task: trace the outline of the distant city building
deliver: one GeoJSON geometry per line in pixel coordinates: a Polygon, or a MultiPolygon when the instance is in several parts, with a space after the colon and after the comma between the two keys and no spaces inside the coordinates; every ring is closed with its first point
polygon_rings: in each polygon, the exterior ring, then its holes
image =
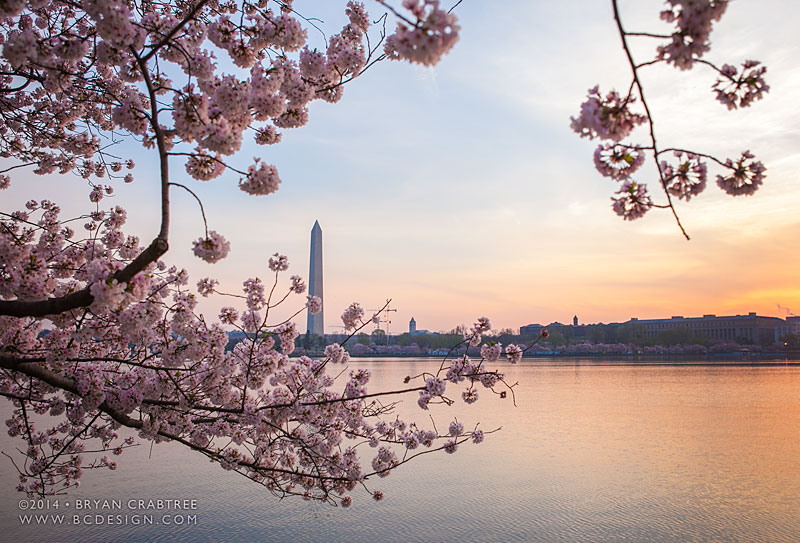
{"type": "Polygon", "coordinates": [[[777,343],[783,341],[783,338],[788,335],[793,335],[800,334],[800,316],[787,316],[785,320],[785,324],[780,326],[776,326],[775,331],[775,342],[777,343]]]}
{"type": "Polygon", "coordinates": [[[409,322],[409,335],[438,335],[438,333],[434,332],[433,333],[427,330],[421,329],[417,329],[417,324],[413,316],[409,322]]]}
{"type": "Polygon", "coordinates": [[[315,222],[311,232],[310,251],[309,282],[308,292],[310,296],[317,296],[323,301],[322,310],[315,314],[308,312],[307,323],[307,331],[324,337],[324,321],[323,316],[324,308],[323,285],[322,246],[322,230],[317,220],[315,222]]]}
{"type": "Polygon", "coordinates": [[[528,324],[520,327],[520,335],[538,336],[545,327],[539,324],[528,324]]]}
{"type": "Polygon", "coordinates": [[[573,339],[590,338],[595,327],[618,327],[634,325],[641,326],[643,334],[649,338],[665,331],[683,329],[714,339],[736,342],[767,344],[780,342],[787,334],[800,334],[800,316],[789,316],[785,320],[776,317],[758,316],[754,311],[746,315],[718,316],[710,313],[701,317],[691,317],[675,316],[663,319],[644,319],[632,318],[625,323],[593,324],[579,324],[577,316],[573,316],[573,326],[566,326],[558,322],[554,322],[545,326],[540,324],[530,324],[520,327],[520,334],[528,336],[538,336],[545,327],[552,331],[570,334],[573,339]]]}
{"type": "Polygon", "coordinates": [[[668,319],[642,319],[633,318],[627,323],[643,325],[647,336],[654,336],[663,331],[684,328],[710,338],[733,341],[742,340],[758,343],[773,343],[776,339],[776,328],[786,325],[785,320],[774,317],[758,316],[755,312],[751,312],[747,315],[721,316],[710,314],[699,317],[692,317],[674,316],[668,319]]]}

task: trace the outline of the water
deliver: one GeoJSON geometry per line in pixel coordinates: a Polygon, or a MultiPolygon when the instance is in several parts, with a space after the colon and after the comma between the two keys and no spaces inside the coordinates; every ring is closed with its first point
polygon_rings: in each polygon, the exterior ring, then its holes
{"type": "MultiPolygon", "coordinates": [[[[425,455],[369,487],[385,492],[385,501],[375,502],[359,489],[349,510],[289,499],[281,501],[239,475],[221,470],[198,455],[171,444],[140,447],[124,454],[117,471],[86,472],[80,489],[60,498],[60,510],[71,523],[79,499],[121,499],[122,510],[91,510],[89,515],[129,515],[128,524],[91,526],[22,526],[13,469],[6,458],[0,458],[0,482],[3,486],[0,541],[128,541],[349,542],[357,542],[634,541],[799,541],[800,529],[800,367],[678,364],[654,365],[558,359],[500,365],[515,387],[517,405],[481,390],[481,399],[471,407],[459,402],[452,407],[431,410],[441,429],[456,415],[468,428],[478,420],[484,429],[504,427],[480,445],[462,445],[454,455],[425,455]],[[195,499],[196,508],[188,511],[130,510],[128,500],[195,499]],[[131,525],[135,514],[152,514],[155,525],[131,525]],[[163,514],[183,515],[184,525],[164,525],[163,514]]],[[[397,388],[403,378],[438,364],[430,359],[360,359],[353,363],[373,371],[372,388],[397,388]]],[[[426,419],[411,397],[398,411],[426,419]]],[[[16,444],[3,435],[0,448],[6,452],[16,444]]]]}

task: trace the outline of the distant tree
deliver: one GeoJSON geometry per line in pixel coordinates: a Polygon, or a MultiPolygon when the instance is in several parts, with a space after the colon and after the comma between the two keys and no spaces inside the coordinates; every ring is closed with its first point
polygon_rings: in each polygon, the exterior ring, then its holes
{"type": "Polygon", "coordinates": [[[618,340],[623,343],[629,343],[642,344],[647,338],[646,328],[643,324],[633,323],[625,323],[618,328],[618,340]]]}
{"type": "Polygon", "coordinates": [[[560,328],[555,330],[548,328],[549,334],[547,341],[548,343],[554,346],[559,346],[566,345],[567,341],[562,332],[560,328]]]}
{"type": "Polygon", "coordinates": [[[559,330],[564,340],[564,345],[569,345],[574,337],[575,333],[575,329],[571,326],[563,326],[559,330]]]}
{"type": "Polygon", "coordinates": [[[377,328],[371,332],[371,342],[374,344],[384,345],[387,344],[387,336],[385,331],[381,329],[377,328]]]}
{"type": "Polygon", "coordinates": [[[596,325],[591,326],[589,335],[591,342],[597,344],[606,342],[607,338],[606,330],[604,326],[596,325]]]}

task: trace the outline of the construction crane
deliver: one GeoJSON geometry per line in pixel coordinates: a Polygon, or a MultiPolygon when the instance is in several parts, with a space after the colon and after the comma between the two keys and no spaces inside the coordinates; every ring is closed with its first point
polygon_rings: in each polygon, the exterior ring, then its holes
{"type": "Polygon", "coordinates": [[[384,317],[386,325],[386,344],[389,345],[389,324],[392,322],[389,318],[389,312],[397,312],[397,309],[390,308],[389,304],[390,300],[387,300],[386,304],[383,308],[377,309],[367,309],[371,312],[378,315],[377,330],[381,329],[381,322],[380,314],[385,313],[384,317]]]}

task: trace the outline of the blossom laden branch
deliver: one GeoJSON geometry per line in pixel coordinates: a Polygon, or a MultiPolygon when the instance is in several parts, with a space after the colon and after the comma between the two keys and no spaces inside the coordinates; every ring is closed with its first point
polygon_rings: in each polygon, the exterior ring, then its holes
{"type": "Polygon", "coordinates": [[[660,149],[656,135],[653,118],[639,74],[640,69],[662,62],[671,64],[684,71],[699,63],[712,67],[720,76],[712,87],[718,100],[729,108],[746,107],[762,97],[769,89],[763,78],[766,68],[756,61],[745,61],[740,76],[736,68],[727,64],[720,68],[702,57],[710,48],[709,37],[713,22],[720,19],[727,7],[727,0],[705,0],[698,2],[667,0],[668,8],[661,12],[661,19],[676,25],[676,30],[670,35],[645,32],[631,32],[624,29],[617,0],[612,0],[614,19],[632,75],[632,83],[624,100],[613,90],[603,97],[597,87],[590,89],[587,101],[582,104],[580,115],[571,119],[571,127],[582,137],[611,140],[598,146],[594,154],[595,167],[601,174],[623,184],[612,201],[613,210],[625,220],[636,220],[655,207],[669,209],[685,238],[690,239],[680,220],[672,198],[688,201],[702,192],[707,184],[707,164],[701,159],[709,159],[732,171],[731,175],[717,177],[717,184],[730,195],[752,194],[762,182],[766,168],[746,150],[739,161],[721,160],[702,153],[675,149],[660,149]],[[632,179],[648,154],[652,155],[666,204],[654,204],[645,184],[632,179]],[[658,46],[654,60],[636,63],[627,40],[633,37],[666,39],[670,42],[658,46]],[[637,125],[647,124],[650,139],[646,145],[623,143],[637,125]],[[674,150],[678,165],[668,162],[662,155],[674,150]],[[633,112],[630,108],[638,101],[642,104],[643,114],[633,112]]]}
{"type": "MultiPolygon", "coordinates": [[[[28,317],[39,318],[59,314],[83,307],[89,307],[94,301],[94,296],[91,292],[91,287],[87,286],[75,292],[58,297],[32,301],[24,300],[0,300],[0,316],[5,316],[21,318],[28,317]]],[[[167,252],[169,246],[165,240],[156,238],[153,242],[125,267],[113,274],[111,280],[121,284],[127,284],[138,274],[167,252]]]]}
{"type": "MultiPolygon", "coordinates": [[[[82,456],[111,450],[119,455],[134,442],[115,433],[121,425],[136,431],[143,440],[179,442],[277,493],[346,504],[352,499],[345,494],[373,475],[386,476],[385,452],[372,459],[382,465],[371,472],[361,468],[354,435],[395,446],[402,435],[377,432],[370,421],[390,416],[392,406],[376,406],[382,396],[395,397],[423,389],[421,384],[383,392],[367,390],[368,371],[326,373],[326,367],[345,364],[349,358],[343,345],[328,345],[324,360],[292,357],[298,332],[291,318],[302,310],[321,311],[321,299],[312,296],[286,321],[270,323],[270,311],[306,288],[296,275],[283,297],[274,291],[289,263],[277,253],[268,264],[276,279],[268,295],[258,277],[246,280],[241,297],[247,311],[224,307],[216,324],[196,314],[197,296],[188,287],[188,274],[159,260],[167,252],[171,204],[168,190],[176,185],[197,196],[187,183],[171,180],[170,161],[182,160],[187,175],[198,181],[210,181],[232,172],[240,174],[239,189],[254,196],[274,193],[281,181],[276,166],[257,159],[246,169],[232,162],[248,130],[260,146],[280,144],[282,131],[305,125],[311,100],[340,101],[344,85],[387,56],[433,65],[458,40],[456,18],[431,1],[405,3],[413,28],[398,26],[399,38],[385,34],[386,12],[372,23],[362,2],[346,2],[347,24],[318,51],[308,45],[306,24],[317,28],[313,18],[299,16],[289,1],[237,4],[200,1],[184,4],[100,0],[92,2],[13,3],[0,7],[3,46],[0,61],[0,156],[17,161],[0,172],[0,190],[12,184],[11,173],[28,166],[37,174],[76,173],[88,183],[93,211],[83,216],[85,235],[81,240],[52,202],[29,202],[26,210],[3,214],[0,233],[0,394],[16,403],[8,431],[23,441],[19,491],[42,496],[78,486],[84,469],[117,466],[105,456],[83,464],[82,456]],[[122,233],[127,214],[121,206],[103,207],[114,187],[98,180],[133,182],[131,161],[112,156],[107,149],[127,137],[158,154],[160,229],[148,247],[139,247],[139,237],[122,233]],[[42,432],[27,414],[50,414],[58,423],[42,432]],[[247,338],[229,350],[224,326],[244,331],[247,338]],[[215,54],[227,55],[235,69],[219,69],[215,54]],[[380,39],[369,38],[375,28],[380,39]]],[[[208,226],[200,199],[205,233],[193,245],[196,256],[214,263],[227,255],[230,243],[208,226]]],[[[217,294],[214,279],[199,282],[197,295],[217,294]]],[[[426,430],[422,438],[428,448],[444,437],[426,430]]],[[[353,334],[367,325],[359,316],[353,334]]],[[[396,419],[391,426],[400,433],[402,422],[396,419]]]]}
{"type": "MultiPolygon", "coordinates": [[[[391,416],[391,407],[376,408],[372,401],[422,392],[433,402],[451,403],[443,379],[428,376],[420,383],[383,391],[368,391],[369,372],[361,369],[328,374],[326,367],[343,367],[350,358],[340,344],[328,346],[325,359],[289,358],[298,335],[293,323],[270,324],[258,312],[282,304],[288,296],[273,296],[280,275],[288,270],[287,258],[275,253],[267,264],[276,279],[269,294],[257,277],[243,283],[247,311],[242,316],[223,310],[223,320],[249,332],[247,339],[229,350],[227,337],[218,325],[210,325],[194,312],[198,299],[184,288],[189,278],[176,268],[152,267],[134,292],[120,291],[100,268],[85,277],[107,277],[98,283],[108,287],[79,319],[70,314],[54,318],[55,328],[43,335],[41,320],[12,319],[3,321],[0,394],[23,403],[10,422],[12,436],[25,438],[34,460],[20,467],[20,489],[33,495],[43,495],[78,485],[85,467],[117,468],[117,464],[104,456],[83,467],[74,460],[91,451],[118,453],[135,442],[117,437],[114,424],[136,430],[142,439],[176,441],[280,494],[298,494],[315,499],[345,503],[355,485],[363,485],[370,477],[387,475],[411,455],[393,462],[388,445],[452,452],[469,436],[446,435],[395,419],[388,427],[370,420],[391,416]],[[40,432],[22,410],[29,405],[57,417],[66,414],[66,421],[47,431],[47,441],[40,444],[40,432]],[[352,463],[366,444],[379,446],[371,472],[352,463]],[[368,442],[350,444],[345,458],[336,452],[338,443],[358,437],[368,442]],[[99,447],[84,445],[100,438],[99,447]]],[[[476,399],[475,382],[491,389],[504,378],[480,364],[458,365],[447,373],[452,382],[468,381],[471,385],[463,399],[471,403],[476,399]]],[[[122,216],[114,210],[111,215],[97,215],[104,227],[92,227],[97,252],[114,254],[122,216]]],[[[344,313],[355,333],[371,322],[356,303],[344,313]]],[[[292,275],[287,291],[301,296],[306,290],[302,280],[292,275]]],[[[197,284],[201,295],[215,294],[215,281],[204,279],[197,284]]],[[[50,204],[45,211],[53,225],[38,231],[46,238],[58,225],[50,204]]],[[[482,333],[491,329],[487,319],[480,319],[475,329],[482,333]]],[[[15,224],[34,218],[12,214],[10,232],[15,224]]],[[[306,303],[307,309],[316,310],[314,299],[306,303]]],[[[474,443],[482,440],[484,434],[475,432],[474,443]]]]}

